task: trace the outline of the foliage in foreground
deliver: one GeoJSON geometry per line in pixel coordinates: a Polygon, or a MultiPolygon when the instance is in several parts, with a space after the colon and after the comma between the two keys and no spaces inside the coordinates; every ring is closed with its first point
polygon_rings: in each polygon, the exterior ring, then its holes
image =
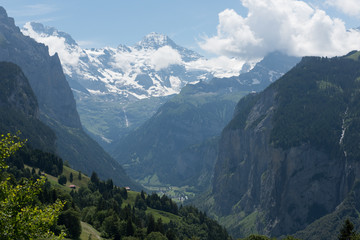
{"type": "Polygon", "coordinates": [[[5,136],[1,134],[0,145],[0,175],[1,179],[0,186],[0,238],[4,240],[11,239],[63,239],[64,235],[56,236],[50,229],[56,222],[64,203],[60,201],[47,205],[40,204],[37,197],[45,183],[45,178],[42,178],[35,181],[24,179],[18,183],[14,183],[4,170],[9,167],[4,160],[11,156],[20,148],[24,145],[24,141],[20,141],[18,137],[9,134],[5,136]]]}

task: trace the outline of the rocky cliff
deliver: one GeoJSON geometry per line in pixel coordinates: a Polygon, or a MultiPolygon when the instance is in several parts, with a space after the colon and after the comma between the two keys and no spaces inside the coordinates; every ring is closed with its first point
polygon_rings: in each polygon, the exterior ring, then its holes
{"type": "Polygon", "coordinates": [[[359,148],[354,146],[360,136],[358,132],[359,116],[360,63],[358,59],[359,53],[355,52],[341,58],[305,58],[294,68],[260,94],[251,94],[241,100],[237,106],[233,119],[223,131],[220,142],[218,158],[215,169],[212,194],[214,204],[210,210],[222,217],[222,221],[237,237],[255,232],[275,236],[295,233],[321,217],[332,213],[350,191],[359,172],[359,148]]]}
{"type": "Polygon", "coordinates": [[[35,96],[26,77],[18,66],[12,63],[6,62],[0,62],[0,134],[10,133],[15,134],[19,131],[21,132],[20,138],[24,139],[28,139],[28,143],[33,147],[46,151],[55,152],[55,133],[38,119],[39,115],[39,109],[36,97],[35,96]]]}
{"type": "Polygon", "coordinates": [[[25,36],[21,33],[19,28],[15,26],[13,19],[8,17],[4,8],[0,7],[0,60],[3,61],[13,62],[20,66],[22,70],[27,77],[34,92],[37,97],[40,109],[40,117],[45,121],[52,119],[66,126],[80,128],[81,126],[78,114],[77,114],[75,101],[71,90],[66,80],[57,54],[50,56],[47,48],[43,44],[39,44],[30,38],[25,36]]]}
{"type": "Polygon", "coordinates": [[[95,170],[102,179],[112,178],[116,184],[136,186],[126,175],[120,164],[114,160],[93,140],[83,131],[77,111],[73,94],[65,78],[59,58],[57,54],[50,56],[48,49],[45,45],[38,43],[29,37],[24,36],[21,32],[19,28],[15,26],[14,19],[8,17],[4,8],[0,7],[0,60],[15,63],[20,67],[28,79],[32,89],[36,96],[39,106],[39,113],[41,121],[52,128],[55,132],[57,137],[56,146],[56,153],[65,161],[69,161],[72,167],[88,174],[95,170]]]}

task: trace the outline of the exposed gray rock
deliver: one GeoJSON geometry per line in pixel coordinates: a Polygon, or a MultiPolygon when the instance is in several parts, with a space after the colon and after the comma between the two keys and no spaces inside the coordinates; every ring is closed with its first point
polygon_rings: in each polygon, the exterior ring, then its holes
{"type": "MultiPolygon", "coordinates": [[[[340,115],[344,118],[349,126],[358,126],[358,117],[359,111],[357,93],[359,86],[356,79],[360,76],[358,69],[358,62],[348,60],[344,57],[331,59],[311,58],[304,59],[297,69],[291,71],[282,78],[261,93],[249,95],[241,100],[236,109],[233,119],[223,131],[220,141],[218,158],[215,168],[212,193],[215,202],[211,210],[221,217],[237,219],[236,223],[222,222],[238,237],[253,233],[265,234],[271,236],[278,236],[292,234],[303,229],[316,220],[335,211],[337,207],[351,190],[359,173],[358,148],[350,148],[359,135],[347,133],[339,134],[338,139],[348,139],[346,143],[341,141],[332,142],[331,148],[321,145],[314,141],[319,133],[324,137],[332,138],[341,132],[340,115]],[[273,140],[275,118],[279,122],[278,110],[281,106],[289,110],[299,106],[303,108],[293,111],[299,116],[313,105],[315,125],[303,126],[303,122],[312,124],[312,120],[282,118],[284,127],[293,132],[286,132],[284,136],[303,131],[308,135],[300,141],[292,143],[289,147],[275,147],[273,140]],[[298,95],[303,97],[293,101],[288,92],[303,91],[298,95]],[[324,94],[323,90],[324,78],[330,88],[338,91],[329,91],[324,94]],[[328,123],[331,119],[325,119],[321,117],[327,110],[326,115],[338,120],[328,123]],[[346,114],[337,111],[341,107],[348,105],[346,114]],[[323,129],[314,128],[322,123],[328,134],[324,135],[323,129]],[[288,102],[284,102],[284,95],[289,96],[288,102]],[[294,79],[298,76],[302,76],[307,81],[300,79],[294,79]],[[336,149],[349,149],[342,153],[336,149]],[[296,90],[297,85],[303,88],[296,90]],[[325,105],[332,100],[331,105],[325,105]],[[349,69],[342,69],[343,65],[349,69]],[[345,97],[352,96],[350,100],[345,97]],[[328,109],[333,109],[329,114],[328,109]]],[[[287,116],[293,116],[286,112],[287,116]]]]}
{"type": "Polygon", "coordinates": [[[4,8],[0,7],[0,61],[6,61],[15,63],[20,67],[28,79],[32,89],[37,97],[40,111],[40,119],[47,125],[55,131],[57,138],[56,152],[65,161],[69,161],[72,167],[85,173],[90,175],[93,171],[97,172],[100,178],[105,179],[112,178],[115,183],[121,186],[126,185],[140,188],[125,173],[120,164],[113,159],[93,140],[84,132],[76,109],[76,105],[73,94],[63,72],[59,58],[57,54],[50,57],[48,47],[22,34],[19,28],[15,26],[13,19],[8,17],[4,8]]]}

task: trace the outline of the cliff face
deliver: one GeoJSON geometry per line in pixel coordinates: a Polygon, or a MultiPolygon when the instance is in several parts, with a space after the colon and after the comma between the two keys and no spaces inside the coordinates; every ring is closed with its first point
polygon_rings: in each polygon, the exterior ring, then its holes
{"type": "Polygon", "coordinates": [[[14,134],[18,131],[22,132],[20,138],[29,139],[29,143],[32,147],[41,149],[41,150],[53,152],[55,151],[55,135],[53,131],[39,120],[39,110],[37,101],[35,96],[26,77],[18,66],[12,63],[4,62],[0,62],[0,133],[5,134],[9,132],[14,134]]]}
{"type": "Polygon", "coordinates": [[[212,195],[215,201],[213,210],[222,217],[231,216],[237,219],[237,223],[225,223],[237,237],[254,232],[276,236],[295,233],[326,214],[332,213],[349,192],[355,181],[360,168],[358,160],[359,152],[352,144],[359,141],[358,127],[359,123],[359,61],[345,57],[332,59],[314,58],[306,58],[292,70],[260,94],[249,95],[239,102],[233,119],[223,131],[220,142],[218,158],[215,169],[212,195]]]}
{"type": "Polygon", "coordinates": [[[20,68],[16,65],[11,63],[5,62],[0,62],[0,79],[1,77],[0,86],[1,91],[0,100],[0,106],[5,106],[16,109],[20,111],[29,116],[38,117],[39,110],[37,100],[30,86],[28,81],[23,73],[20,68]]]}
{"type": "Polygon", "coordinates": [[[57,55],[50,56],[46,46],[36,42],[32,39],[23,35],[15,25],[13,19],[8,17],[4,8],[0,7],[0,61],[12,62],[18,65],[22,70],[27,78],[36,97],[39,105],[39,110],[40,120],[50,127],[56,134],[56,153],[65,161],[69,161],[72,167],[90,175],[95,170],[101,179],[105,179],[112,178],[115,183],[122,186],[127,185],[134,187],[138,187],[125,173],[120,164],[113,159],[93,140],[83,131],[77,111],[74,97],[63,73],[60,61],[57,55]]]}
{"type": "Polygon", "coordinates": [[[27,77],[36,96],[39,104],[41,119],[46,122],[50,119],[57,121],[63,125],[70,127],[81,128],[80,120],[76,108],[76,104],[73,95],[62,71],[60,61],[57,54],[50,56],[46,46],[38,43],[29,37],[25,37],[15,25],[13,19],[8,17],[4,8],[0,7],[0,61],[14,62],[19,66],[27,77]]]}

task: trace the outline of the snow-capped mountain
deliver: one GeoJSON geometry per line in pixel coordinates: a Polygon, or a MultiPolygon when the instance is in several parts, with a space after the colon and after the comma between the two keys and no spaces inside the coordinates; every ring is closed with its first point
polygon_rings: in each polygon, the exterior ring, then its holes
{"type": "Polygon", "coordinates": [[[120,45],[116,48],[106,47],[98,49],[83,49],[74,41],[70,35],[50,27],[46,27],[38,23],[27,23],[22,30],[23,33],[48,46],[50,54],[58,53],[62,63],[64,71],[72,88],[95,95],[112,96],[116,96],[125,99],[142,99],[152,97],[166,96],[179,93],[182,87],[189,83],[195,83],[201,80],[207,80],[215,76],[221,77],[238,75],[244,63],[234,59],[226,59],[228,67],[215,69],[214,63],[207,60],[195,52],[177,45],[168,37],[164,35],[155,33],[151,33],[142,40],[133,46],[128,46],[120,45]]]}
{"type": "Polygon", "coordinates": [[[178,45],[168,37],[162,34],[152,33],[146,36],[139,42],[133,46],[120,45],[116,48],[111,47],[84,49],[68,34],[51,27],[47,27],[37,23],[26,23],[22,30],[24,34],[48,46],[50,55],[58,53],[66,77],[74,93],[82,124],[89,133],[106,149],[111,141],[120,138],[134,128],[139,126],[153,115],[161,104],[165,102],[168,97],[179,92],[188,83],[194,84],[200,81],[206,81],[214,77],[229,77],[239,75],[242,70],[244,62],[233,58],[221,57],[208,60],[197,53],[178,45]]]}

